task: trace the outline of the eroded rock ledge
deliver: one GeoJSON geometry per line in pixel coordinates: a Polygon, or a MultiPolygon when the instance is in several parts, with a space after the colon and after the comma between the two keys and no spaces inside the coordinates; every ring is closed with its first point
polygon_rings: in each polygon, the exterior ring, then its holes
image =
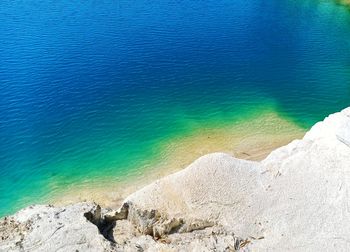
{"type": "Polygon", "coordinates": [[[261,162],[256,162],[241,160],[222,153],[215,153],[201,157],[184,170],[168,176],[149,185],[126,198],[122,207],[118,210],[104,209],[93,203],[80,203],[63,207],[44,206],[39,205],[26,208],[13,215],[0,220],[0,251],[241,251],[350,251],[350,107],[327,118],[313,127],[302,140],[296,140],[284,147],[277,149],[261,162]]]}

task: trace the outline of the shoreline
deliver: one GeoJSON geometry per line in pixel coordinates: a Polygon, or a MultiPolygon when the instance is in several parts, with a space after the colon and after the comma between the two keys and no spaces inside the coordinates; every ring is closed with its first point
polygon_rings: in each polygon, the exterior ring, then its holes
{"type": "Polygon", "coordinates": [[[5,251],[34,250],[44,251],[65,249],[71,251],[180,251],[225,251],[266,250],[277,251],[302,248],[309,251],[321,251],[325,248],[338,251],[349,251],[349,244],[346,239],[350,229],[349,222],[350,216],[347,212],[347,207],[350,175],[348,168],[350,161],[350,107],[327,117],[321,122],[315,124],[300,140],[296,140],[274,151],[264,160],[255,162],[235,158],[224,153],[212,153],[201,157],[182,170],[159,180],[129,195],[121,207],[109,209],[95,203],[81,202],[65,206],[37,205],[27,207],[10,216],[0,219],[0,249],[5,251]]]}
{"type": "Polygon", "coordinates": [[[60,190],[49,196],[44,202],[45,203],[61,206],[83,201],[95,202],[106,208],[119,208],[126,197],[132,193],[155,181],[185,168],[195,160],[204,155],[215,152],[223,152],[240,159],[260,161],[267,157],[272,151],[291,142],[293,140],[302,138],[307,130],[299,126],[275,112],[269,111],[251,119],[217,128],[208,128],[197,131],[193,134],[188,135],[174,139],[172,141],[161,143],[159,147],[162,152],[159,158],[153,164],[146,167],[141,167],[130,174],[122,178],[100,178],[93,181],[88,181],[74,185],[67,190],[60,190]]]}
{"type": "Polygon", "coordinates": [[[36,205],[25,208],[13,215],[0,220],[1,251],[36,250],[44,251],[62,249],[73,251],[182,251],[245,251],[266,250],[277,251],[302,248],[308,251],[321,251],[325,248],[338,251],[349,251],[349,244],[346,239],[350,229],[347,208],[350,174],[347,169],[350,162],[350,107],[325,118],[322,122],[315,124],[302,138],[275,150],[265,160],[254,162],[235,158],[224,153],[212,153],[201,157],[182,170],[159,180],[129,195],[120,208],[108,209],[96,203],[81,202],[61,207],[49,205],[36,205]]]}

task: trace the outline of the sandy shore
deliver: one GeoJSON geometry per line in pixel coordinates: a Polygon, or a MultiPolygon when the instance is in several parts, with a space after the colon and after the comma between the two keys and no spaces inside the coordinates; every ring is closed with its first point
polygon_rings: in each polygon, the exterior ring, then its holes
{"type": "Polygon", "coordinates": [[[85,183],[78,184],[59,192],[47,199],[47,203],[52,203],[56,205],[62,205],[82,201],[93,201],[98,203],[105,207],[119,207],[125,197],[155,180],[170,174],[186,167],[196,159],[206,154],[214,152],[224,152],[239,158],[250,160],[262,160],[272,151],[277,148],[287,144],[293,140],[301,138],[307,130],[273,112],[268,112],[252,119],[218,128],[205,128],[191,134],[178,138],[168,142],[161,143],[159,147],[161,154],[155,164],[150,167],[142,167],[134,173],[126,177],[121,181],[114,178],[99,179],[93,182],[89,181],[85,183]]]}
{"type": "MultiPolygon", "coordinates": [[[[61,207],[42,205],[30,206],[6,218],[0,219],[0,251],[50,251],[54,250],[79,251],[225,251],[335,251],[350,251],[350,245],[348,238],[350,231],[350,216],[348,204],[350,179],[350,107],[338,113],[332,114],[323,121],[314,125],[301,140],[293,142],[276,150],[261,162],[253,162],[234,158],[230,155],[222,153],[214,153],[202,156],[184,169],[174,174],[167,176],[128,196],[126,203],[118,212],[113,209],[102,209],[97,204],[82,202],[61,207]]],[[[92,190],[88,187],[82,197],[94,197],[109,204],[107,195],[100,194],[99,190],[92,190]]],[[[245,138],[242,145],[237,144],[236,153],[242,153],[238,146],[261,146],[247,143],[262,143],[255,133],[254,138],[245,138]]],[[[119,188],[103,184],[100,188],[113,193],[126,188],[119,188]]],[[[208,146],[204,142],[197,147],[203,151],[214,147],[211,141],[208,146]]],[[[170,145],[172,152],[171,156],[178,154],[176,142],[170,145]]],[[[264,133],[271,133],[271,127],[262,127],[264,133]]],[[[180,140],[182,150],[186,143],[185,137],[180,140]]],[[[207,137],[196,135],[197,139],[212,139],[207,137]]],[[[150,170],[145,178],[152,178],[150,170]]],[[[275,134],[272,142],[278,142],[275,134]]],[[[250,153],[245,153],[251,157],[257,157],[250,153]]],[[[214,139],[218,142],[219,134],[214,139]]],[[[282,128],[278,132],[288,129],[282,128]]]]}

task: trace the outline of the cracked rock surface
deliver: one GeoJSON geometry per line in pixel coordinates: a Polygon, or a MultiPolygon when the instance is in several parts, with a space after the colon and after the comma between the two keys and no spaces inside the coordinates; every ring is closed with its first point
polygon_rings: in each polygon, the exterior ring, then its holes
{"type": "Polygon", "coordinates": [[[222,153],[214,153],[201,157],[184,170],[160,179],[127,197],[119,210],[103,209],[92,203],[80,203],[63,207],[43,206],[39,205],[26,208],[13,215],[0,220],[0,251],[350,251],[350,107],[340,112],[329,116],[322,122],[316,124],[304,137],[274,151],[264,160],[260,162],[244,161],[222,153]]]}

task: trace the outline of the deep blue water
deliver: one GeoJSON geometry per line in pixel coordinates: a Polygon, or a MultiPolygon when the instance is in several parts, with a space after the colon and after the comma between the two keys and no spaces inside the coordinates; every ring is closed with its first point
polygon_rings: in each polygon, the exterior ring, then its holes
{"type": "Polygon", "coordinates": [[[157,155],[154,147],[160,142],[189,131],[194,123],[198,128],[210,124],[220,124],[272,106],[281,114],[303,127],[307,128],[328,114],[350,105],[350,13],[346,8],[335,5],[333,1],[291,0],[181,1],[13,1],[5,0],[0,2],[0,215],[11,212],[26,204],[36,202],[56,189],[83,181],[93,180],[105,173],[120,178],[157,155]]]}

